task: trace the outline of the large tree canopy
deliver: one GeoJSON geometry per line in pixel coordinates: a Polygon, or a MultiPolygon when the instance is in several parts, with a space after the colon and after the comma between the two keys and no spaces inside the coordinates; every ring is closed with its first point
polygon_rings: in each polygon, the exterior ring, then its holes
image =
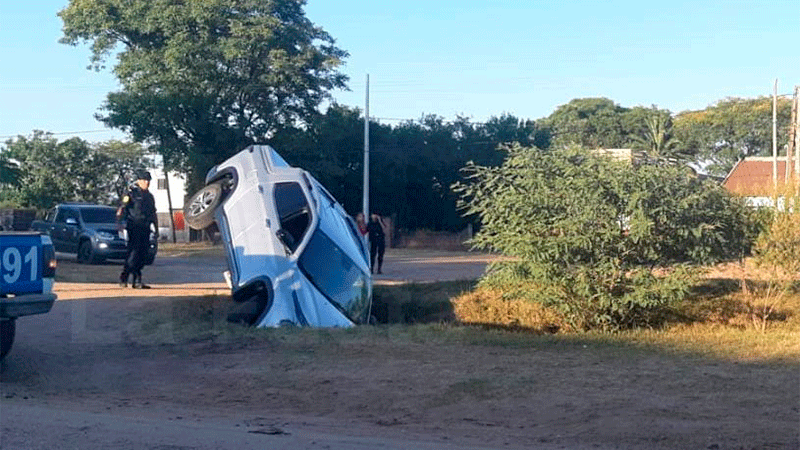
{"type": "MultiPolygon", "coordinates": [[[[672,114],[667,110],[658,109],[654,106],[649,108],[638,106],[630,108],[620,106],[606,98],[578,98],[558,107],[555,111],[541,121],[542,125],[547,128],[552,136],[552,146],[560,148],[571,145],[579,145],[588,148],[632,148],[641,147],[644,139],[644,144],[642,149],[652,153],[654,141],[663,141],[671,131],[666,129],[670,127],[669,118],[672,114]],[[653,135],[651,125],[654,120],[664,128],[653,135]]],[[[655,143],[660,156],[665,149],[655,143]]]]}
{"type": "Polygon", "coordinates": [[[151,141],[162,154],[168,167],[181,167],[202,178],[206,169],[254,142],[263,142],[282,126],[306,121],[332,90],[346,87],[347,77],[337,71],[347,53],[335,46],[333,37],[304,17],[304,0],[209,0],[188,2],[180,0],[72,0],[59,14],[64,23],[62,43],[91,42],[93,68],[100,69],[109,57],[116,52],[117,61],[114,69],[123,90],[108,95],[101,120],[107,124],[130,132],[137,141],[151,141]]]}
{"type": "Polygon", "coordinates": [[[133,170],[145,167],[142,147],[137,144],[112,141],[99,144],[91,144],[78,138],[73,138],[60,142],[49,134],[37,131],[30,137],[20,137],[7,141],[2,151],[3,157],[15,161],[18,183],[14,186],[3,186],[0,190],[0,202],[6,205],[47,209],[58,203],[72,201],[81,201],[105,204],[116,204],[133,177],[133,170]]]}
{"type": "Polygon", "coordinates": [[[544,125],[552,131],[552,144],[557,147],[563,147],[571,144],[582,145],[588,148],[621,148],[627,142],[626,131],[623,122],[622,116],[626,109],[605,98],[585,98],[581,99],[575,99],[564,105],[559,106],[554,112],[543,121],[544,125]]]}
{"type": "MultiPolygon", "coordinates": [[[[674,120],[675,133],[682,146],[698,154],[697,161],[704,164],[709,174],[724,176],[729,172],[738,160],[744,157],[761,155],[767,156],[772,154],[772,98],[761,97],[753,99],[730,98],[719,102],[701,111],[684,112],[676,116],[674,120]]],[[[777,112],[778,120],[778,141],[779,153],[784,154],[790,118],[791,100],[779,97],[777,112]]]]}

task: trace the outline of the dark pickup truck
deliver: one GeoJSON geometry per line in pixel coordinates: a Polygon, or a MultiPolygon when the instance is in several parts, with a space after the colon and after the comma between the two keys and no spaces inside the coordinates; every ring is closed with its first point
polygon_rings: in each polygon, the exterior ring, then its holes
{"type": "MultiPolygon", "coordinates": [[[[63,203],[50,210],[44,220],[35,220],[31,225],[32,229],[49,235],[57,252],[76,254],[78,263],[97,264],[109,259],[124,259],[126,255],[126,241],[123,232],[118,231],[116,219],[116,207],[84,203],[63,203]]],[[[151,235],[150,250],[145,260],[145,264],[152,264],[157,252],[157,235],[154,231],[151,235]]]]}

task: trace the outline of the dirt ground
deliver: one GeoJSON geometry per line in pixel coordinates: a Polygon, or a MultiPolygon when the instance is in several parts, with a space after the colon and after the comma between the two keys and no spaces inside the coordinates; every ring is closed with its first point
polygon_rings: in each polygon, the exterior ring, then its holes
{"type": "MultiPolygon", "coordinates": [[[[193,256],[175,252],[161,255],[144,273],[153,290],[123,289],[113,284],[119,265],[80,266],[68,260],[59,261],[56,305],[49,314],[19,319],[15,347],[3,363],[0,387],[0,448],[142,448],[165,449],[248,448],[418,448],[441,449],[482,448],[605,449],[800,449],[800,362],[753,362],[704,358],[652,348],[619,348],[585,340],[470,329],[441,331],[434,326],[378,326],[347,330],[267,330],[267,338],[243,339],[224,337],[185,341],[170,332],[168,321],[156,340],[143,338],[134,324],[137,315],[159,311],[173,318],[182,313],[177,305],[228,292],[220,274],[226,264],[218,252],[193,256]]],[[[391,250],[378,283],[475,278],[490,258],[485,255],[391,250]]]]}

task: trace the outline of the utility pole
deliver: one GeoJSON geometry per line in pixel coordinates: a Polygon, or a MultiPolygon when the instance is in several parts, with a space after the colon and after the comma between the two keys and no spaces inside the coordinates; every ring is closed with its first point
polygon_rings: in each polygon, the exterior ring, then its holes
{"type": "Polygon", "coordinates": [[[169,181],[169,175],[167,170],[162,162],[162,169],[164,173],[165,181],[165,187],[167,194],[169,214],[170,225],[173,244],[177,242],[175,225],[173,215],[174,214],[169,181]]]}
{"type": "Polygon", "coordinates": [[[795,86],[793,101],[794,121],[792,125],[792,130],[791,135],[794,143],[795,155],[795,172],[796,178],[800,178],[800,155],[797,154],[800,153],[800,134],[798,131],[800,128],[800,86],[795,86]]]}
{"type": "Polygon", "coordinates": [[[773,189],[776,189],[777,185],[777,112],[777,101],[778,79],[776,79],[774,84],[772,112],[772,146],[773,162],[772,167],[773,189]]]}
{"type": "Polygon", "coordinates": [[[796,85],[792,103],[790,124],[789,129],[789,136],[787,150],[786,177],[786,181],[789,181],[791,171],[790,167],[793,155],[797,150],[795,146],[797,132],[798,102],[798,88],[796,85]]]}
{"type": "Polygon", "coordinates": [[[366,79],[364,125],[364,157],[363,180],[363,211],[365,223],[369,221],[369,175],[370,169],[369,146],[369,74],[367,74],[366,79]]]}

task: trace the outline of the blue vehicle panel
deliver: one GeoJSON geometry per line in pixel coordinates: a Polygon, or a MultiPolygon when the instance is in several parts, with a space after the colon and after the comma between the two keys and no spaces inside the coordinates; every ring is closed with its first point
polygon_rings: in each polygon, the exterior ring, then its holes
{"type": "Polygon", "coordinates": [[[4,295],[11,294],[21,294],[42,292],[43,287],[42,270],[43,255],[40,237],[36,235],[8,235],[0,243],[0,294],[4,295]]]}

